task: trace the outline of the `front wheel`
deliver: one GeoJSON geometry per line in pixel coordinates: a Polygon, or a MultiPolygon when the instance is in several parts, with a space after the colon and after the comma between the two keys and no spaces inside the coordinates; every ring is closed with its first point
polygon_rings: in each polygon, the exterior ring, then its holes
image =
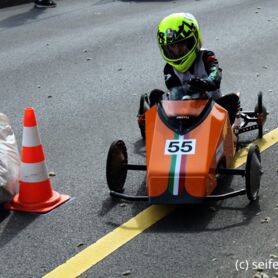
{"type": "Polygon", "coordinates": [[[127,167],[128,159],[127,150],[124,141],[120,140],[117,140],[112,143],[108,152],[107,158],[106,169],[106,177],[108,186],[111,191],[119,192],[120,193],[124,191],[124,184],[126,179],[127,173],[127,167]]]}
{"type": "Polygon", "coordinates": [[[248,152],[245,172],[246,172],[245,178],[246,184],[246,193],[248,198],[251,202],[257,200],[259,192],[260,186],[260,181],[262,172],[261,167],[261,160],[260,151],[257,145],[253,144],[251,144],[249,149],[248,152]]]}

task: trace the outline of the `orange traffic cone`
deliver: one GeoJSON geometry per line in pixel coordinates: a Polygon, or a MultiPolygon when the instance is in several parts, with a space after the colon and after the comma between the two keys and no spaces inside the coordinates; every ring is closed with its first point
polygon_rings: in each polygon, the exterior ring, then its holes
{"type": "Polygon", "coordinates": [[[44,213],[48,212],[56,207],[69,200],[70,196],[60,194],[57,192],[52,190],[51,183],[48,175],[43,148],[41,144],[35,113],[33,108],[29,107],[24,109],[24,124],[22,148],[21,158],[19,188],[19,193],[15,195],[11,202],[5,204],[5,208],[11,210],[29,212],[44,213]]]}

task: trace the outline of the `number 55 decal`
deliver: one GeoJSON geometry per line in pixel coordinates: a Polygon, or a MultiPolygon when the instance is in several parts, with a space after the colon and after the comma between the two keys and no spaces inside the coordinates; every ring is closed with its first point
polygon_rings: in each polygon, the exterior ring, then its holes
{"type": "Polygon", "coordinates": [[[195,154],[196,139],[189,139],[187,140],[166,140],[165,149],[165,153],[166,155],[170,155],[185,154],[183,155],[190,154],[195,154]]]}

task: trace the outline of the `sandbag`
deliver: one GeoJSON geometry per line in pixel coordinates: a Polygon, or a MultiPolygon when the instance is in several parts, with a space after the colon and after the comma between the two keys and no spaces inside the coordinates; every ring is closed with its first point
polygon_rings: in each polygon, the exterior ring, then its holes
{"type": "Polygon", "coordinates": [[[8,201],[18,192],[19,188],[19,179],[20,159],[16,139],[8,118],[5,114],[0,113],[0,204],[8,201]]]}

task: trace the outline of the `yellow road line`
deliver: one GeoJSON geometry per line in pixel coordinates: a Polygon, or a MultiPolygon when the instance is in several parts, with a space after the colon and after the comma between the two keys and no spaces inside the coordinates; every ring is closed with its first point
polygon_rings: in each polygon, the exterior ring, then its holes
{"type": "MultiPolygon", "coordinates": [[[[42,278],[59,278],[63,277],[72,278],[76,277],[80,275],[102,260],[106,257],[129,241],[160,220],[166,216],[174,210],[176,206],[152,205],[125,223],[103,237],[70,259],[47,274],[42,278]]],[[[260,148],[261,152],[278,142],[278,127],[264,136],[264,138],[254,141],[260,148]]],[[[238,152],[235,158],[233,167],[237,168],[246,162],[247,148],[243,148],[240,152],[238,152]]]]}
{"type": "Polygon", "coordinates": [[[71,278],[76,277],[84,272],[103,259],[117,249],[145,230],[158,221],[163,218],[176,208],[174,206],[153,205],[149,207],[128,221],[117,228],[100,239],[96,242],[79,253],[43,277],[46,278],[59,278],[64,277],[71,278]]]}

